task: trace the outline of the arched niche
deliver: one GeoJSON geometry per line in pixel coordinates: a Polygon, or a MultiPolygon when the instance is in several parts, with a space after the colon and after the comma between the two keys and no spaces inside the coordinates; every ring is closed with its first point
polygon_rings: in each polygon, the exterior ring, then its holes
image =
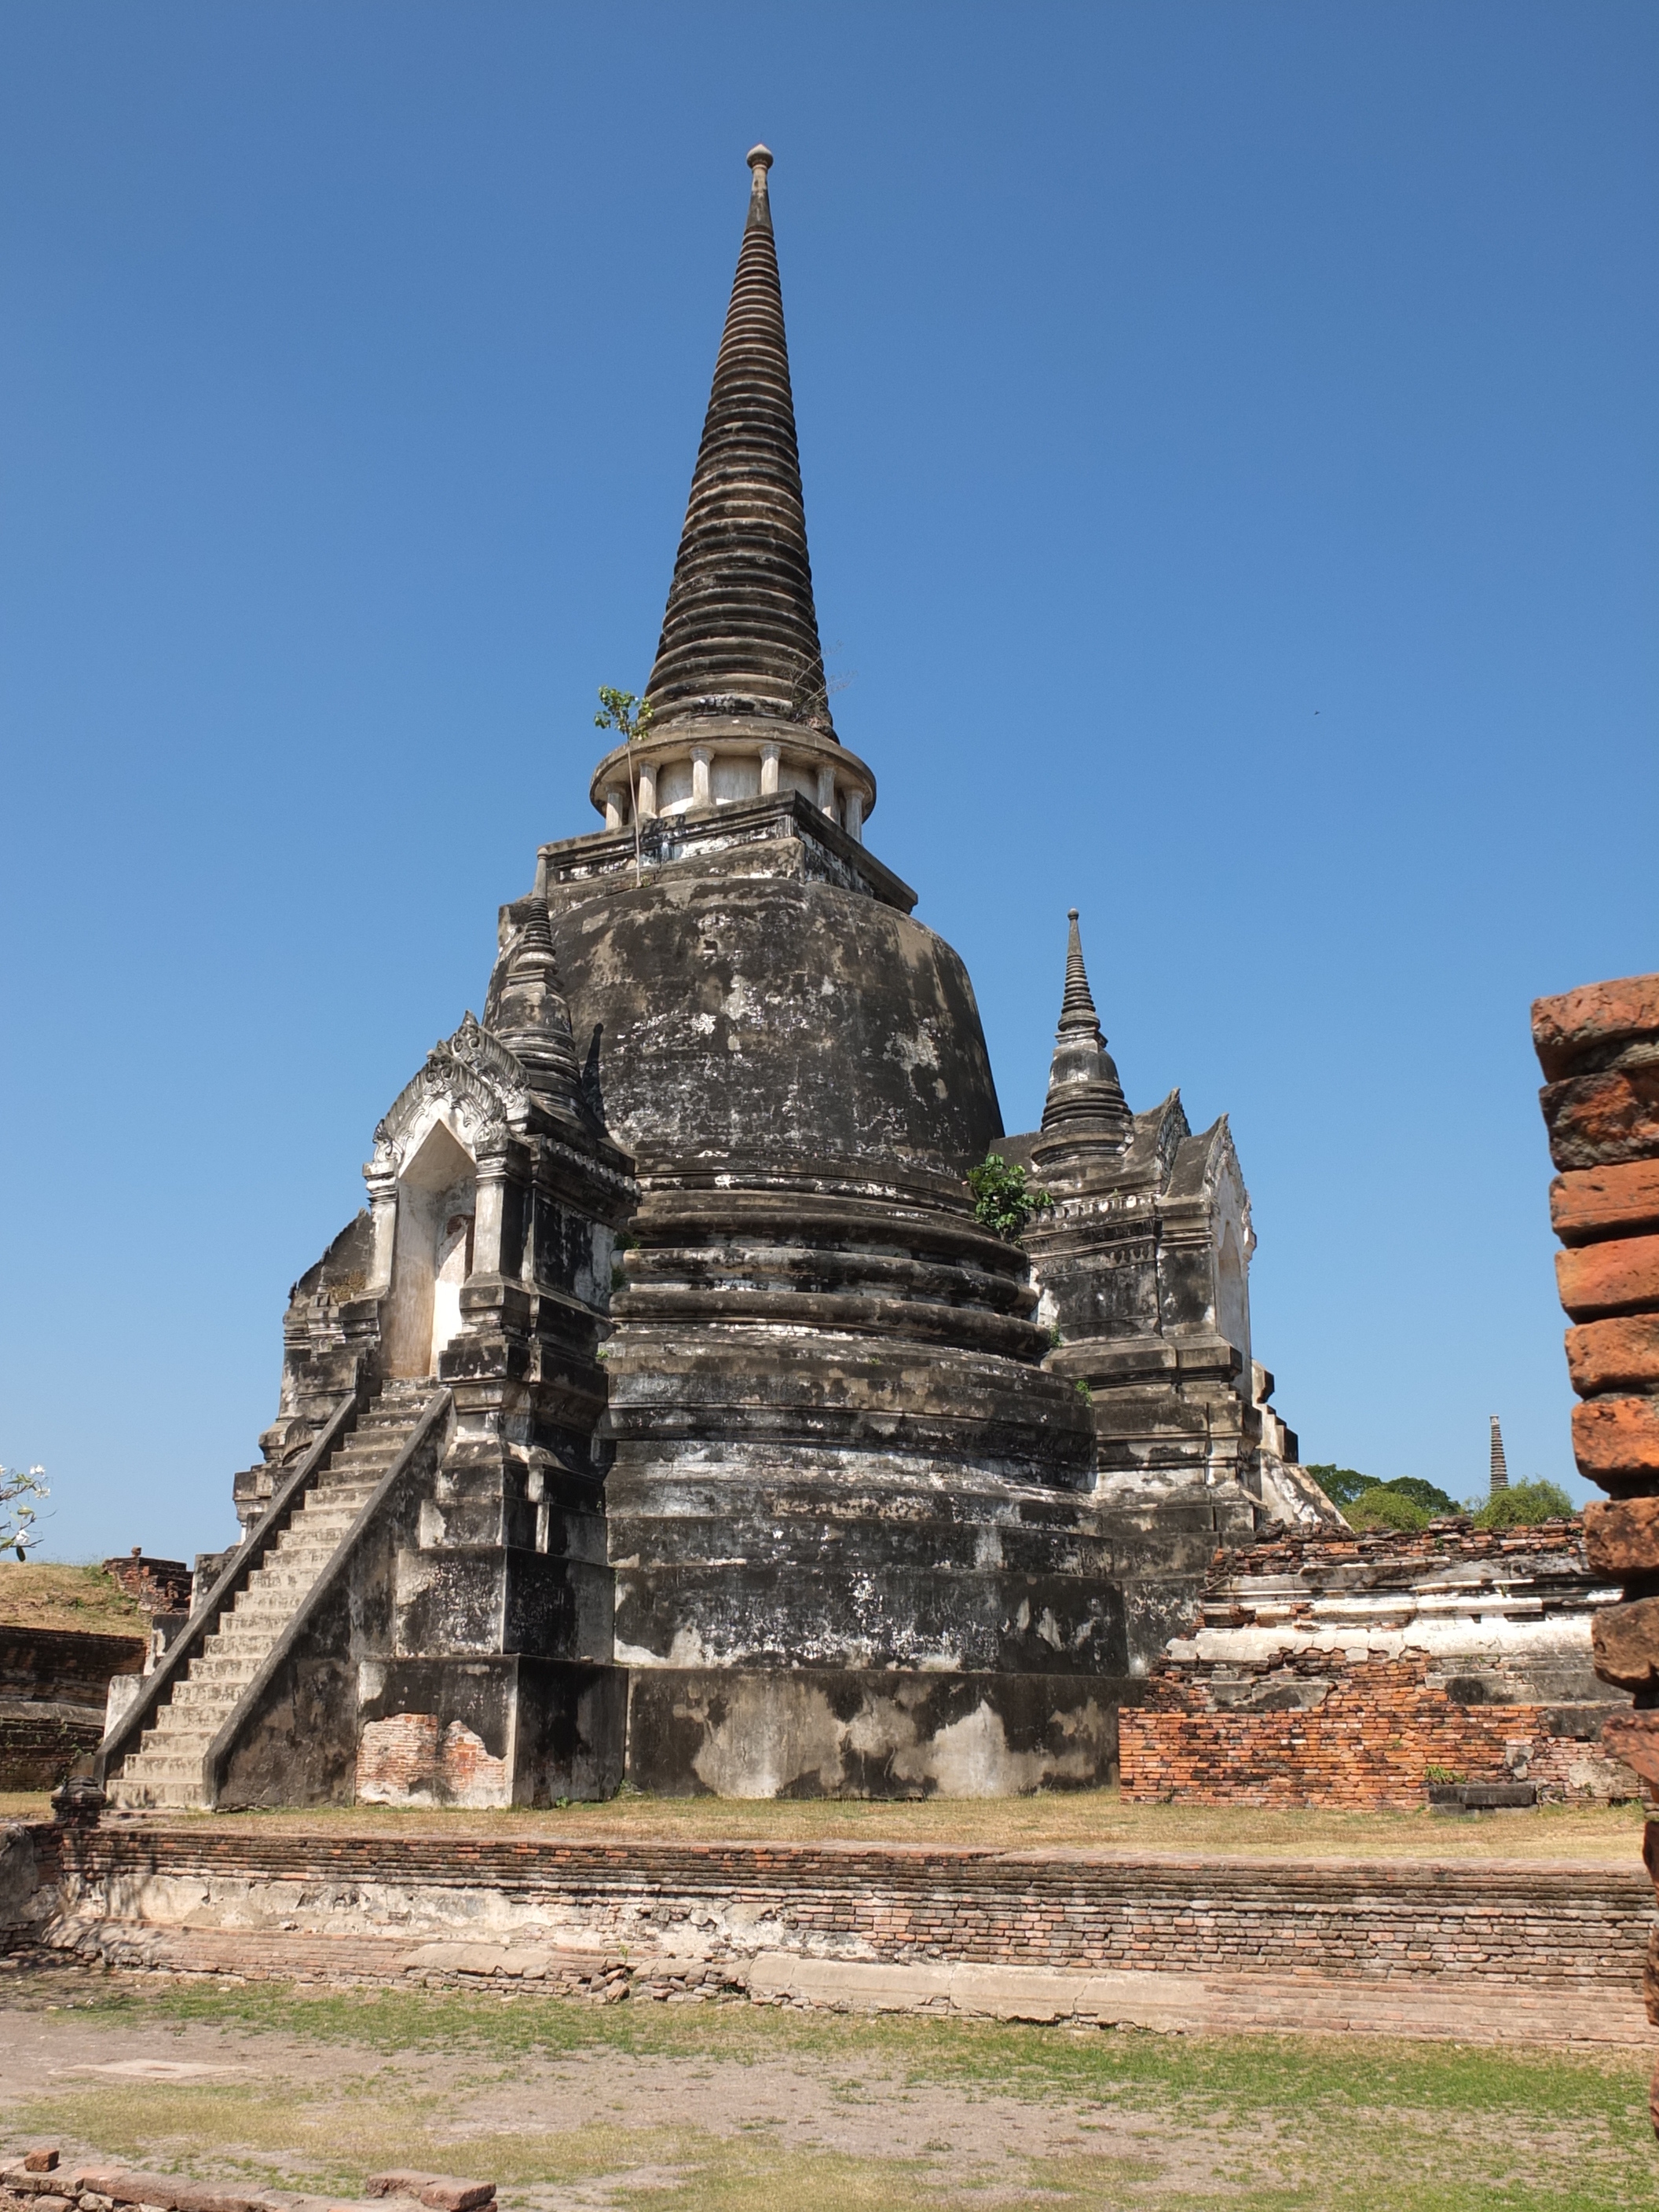
{"type": "Polygon", "coordinates": [[[1216,1276],[1216,1325],[1219,1334],[1239,1351],[1243,1360],[1244,1379],[1239,1387],[1248,1396],[1249,1364],[1251,1359],[1247,1257],[1234,1219],[1225,1219],[1218,1247],[1216,1276]]]}
{"type": "Polygon", "coordinates": [[[477,1209],[477,1172],[473,1158],[446,1122],[437,1120],[414,1150],[398,1177],[391,1289],[386,1304],[383,1339],[385,1371],[391,1377],[424,1378],[436,1374],[440,1352],[461,1328],[460,1290],[472,1267],[473,1227],[477,1209]]]}

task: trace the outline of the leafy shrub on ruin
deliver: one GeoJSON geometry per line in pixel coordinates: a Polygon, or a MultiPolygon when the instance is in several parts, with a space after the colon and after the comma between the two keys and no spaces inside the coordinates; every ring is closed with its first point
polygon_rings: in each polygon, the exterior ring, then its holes
{"type": "Polygon", "coordinates": [[[602,710],[593,717],[595,727],[616,730],[629,744],[643,740],[649,732],[653,714],[652,702],[616,687],[602,686],[598,689],[602,710]]]}
{"type": "Polygon", "coordinates": [[[1054,1202],[1048,1194],[1029,1187],[1024,1165],[1006,1161],[989,1152],[984,1162],[969,1170],[966,1181],[972,1197],[974,1215],[981,1226],[1007,1242],[1018,1243],[1033,1214],[1051,1207],[1054,1202]]]}
{"type": "Polygon", "coordinates": [[[27,1468],[0,1467],[0,1550],[12,1550],[20,1563],[41,1540],[41,1532],[34,1526],[39,1510],[35,1502],[50,1496],[43,1467],[36,1465],[27,1468]]]}

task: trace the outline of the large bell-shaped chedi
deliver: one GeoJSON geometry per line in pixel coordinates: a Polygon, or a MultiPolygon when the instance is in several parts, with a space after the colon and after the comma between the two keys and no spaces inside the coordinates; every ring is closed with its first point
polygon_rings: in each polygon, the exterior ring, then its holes
{"type": "Polygon", "coordinates": [[[543,848],[533,896],[503,910],[501,977],[545,902],[590,1104],[634,1158],[641,1197],[617,1279],[608,1358],[607,1546],[616,1579],[616,1660],[629,1669],[628,1771],[641,1787],[742,1795],[995,1793],[1109,1774],[1126,1663],[1122,1603],[1093,1501],[1093,1432],[1084,1396],[1049,1371],[1025,1254],[977,1225],[963,1179],[1001,1129],[975,995],[957,955],[910,915],[915,896],[864,846],[876,781],[833,730],[819,650],[764,148],[754,149],[746,225],[640,740],[608,753],[592,780],[603,830],[543,848]]]}

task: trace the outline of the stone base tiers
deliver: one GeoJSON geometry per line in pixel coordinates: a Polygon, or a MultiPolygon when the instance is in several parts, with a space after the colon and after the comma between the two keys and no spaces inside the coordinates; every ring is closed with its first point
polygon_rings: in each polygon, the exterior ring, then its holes
{"type": "Polygon", "coordinates": [[[637,1788],[665,1795],[714,1794],[736,1798],[1003,1796],[1048,1788],[1101,1785],[1116,1771],[1118,1705],[1139,1692],[1128,1680],[1058,1674],[944,1673],[903,1669],[754,1669],[634,1668],[629,1694],[629,1777],[637,1788]]]}
{"type": "Polygon", "coordinates": [[[1114,1678],[1127,1672],[1121,1595],[1112,1579],[1114,1545],[1091,1499],[954,1468],[895,1464],[870,1451],[804,1455],[755,1449],[746,1460],[729,1449],[717,1458],[621,1454],[611,1477],[610,1532],[616,1583],[616,1658],[635,1668],[912,1669],[939,1678],[969,1672],[1114,1678]]]}
{"type": "Polygon", "coordinates": [[[1156,1474],[1104,1479],[1090,1504],[1113,1543],[1115,1584],[1121,1592],[1128,1670],[1139,1678],[1158,1663],[1170,1638],[1188,1630],[1218,1554],[1252,1541],[1261,1514],[1259,1504],[1237,1481],[1198,1482],[1164,1470],[1156,1474]]]}

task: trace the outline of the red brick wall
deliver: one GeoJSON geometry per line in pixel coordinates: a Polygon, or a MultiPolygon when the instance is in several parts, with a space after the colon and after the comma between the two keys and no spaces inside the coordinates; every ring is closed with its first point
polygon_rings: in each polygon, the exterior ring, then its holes
{"type": "MultiPolygon", "coordinates": [[[[1022,1851],[853,1843],[799,1844],[574,1842],[437,1834],[273,1833],[192,1823],[187,1827],[112,1825],[88,1833],[36,1829],[45,1864],[59,1861],[75,1910],[138,1923],[148,1876],[189,1877],[235,1926],[246,1928],[260,1884],[289,1924],[391,1936],[407,1946],[423,1920],[435,1935],[483,1924],[467,1897],[506,1896],[527,1916],[544,1915],[562,1942],[720,1959],[781,1949],[894,1963],[939,1960],[1064,1969],[1321,1975],[1366,1981],[1457,1977],[1480,1982],[1633,1989],[1638,1984],[1652,1890],[1641,1869],[1377,1861],[1295,1863],[1109,1851],[1022,1851]]],[[[270,1938],[271,1972],[283,1973],[282,1937],[270,1938]]]]}
{"type": "MultiPolygon", "coordinates": [[[[1254,1662],[1167,1658],[1151,1674],[1146,1702],[1120,1713],[1120,1771],[1125,1795],[1133,1801],[1409,1808],[1421,1806],[1431,1765],[1473,1781],[1530,1780],[1552,1798],[1604,1798],[1617,1781],[1634,1794],[1634,1780],[1603,1760],[1598,1743],[1551,1734],[1553,1708],[1535,1703],[1462,1705],[1428,1680],[1461,1670],[1409,1648],[1397,1658],[1349,1658],[1334,1631],[1335,1649],[1302,1648],[1254,1662]],[[1318,1703],[1288,1711],[1296,1683],[1312,1678],[1333,1684],[1318,1703]]],[[[1315,1625],[1314,1605],[1321,1595],[1388,1596],[1464,1566],[1521,1579],[1554,1607],[1581,1607],[1595,1580],[1585,1558],[1583,1525],[1577,1518],[1499,1533],[1448,1520],[1421,1532],[1333,1535],[1327,1530],[1296,1533],[1217,1557],[1202,1604],[1205,1621],[1223,1630],[1249,1628],[1255,1620],[1251,1592],[1273,1582],[1281,1587],[1271,1601],[1305,1628],[1315,1625]]]]}
{"type": "Polygon", "coordinates": [[[492,1758],[477,1734],[458,1721],[445,1726],[439,1715],[407,1712],[367,1723],[360,1738],[355,1787],[359,1802],[428,1802],[493,1805],[510,1802],[507,1761],[492,1758]]]}
{"type": "Polygon", "coordinates": [[[1340,1653],[1322,1652],[1274,1667],[1275,1679],[1291,1674],[1337,1678],[1321,1704],[1306,1711],[1216,1711],[1209,1705],[1210,1666],[1168,1663],[1156,1673],[1151,1703],[1120,1715],[1120,1758],[1123,1794],[1133,1802],[1174,1797],[1192,1802],[1414,1808],[1424,1803],[1425,1769],[1434,1765],[1474,1780],[1510,1781],[1521,1772],[1554,1796],[1589,1795],[1571,1789],[1568,1770],[1596,1747],[1547,1735],[1537,1705],[1462,1707],[1426,1681],[1431,1662],[1421,1653],[1350,1662],[1340,1653]]]}

